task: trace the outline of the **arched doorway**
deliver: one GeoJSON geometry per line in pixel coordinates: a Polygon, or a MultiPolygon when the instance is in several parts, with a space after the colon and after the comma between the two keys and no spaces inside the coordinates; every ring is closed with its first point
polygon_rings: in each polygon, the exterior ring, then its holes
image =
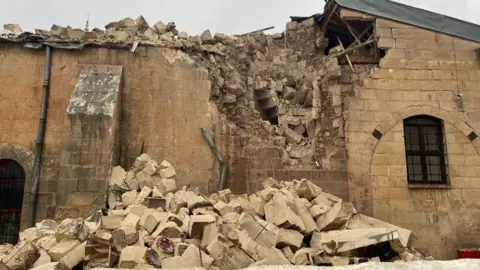
{"type": "Polygon", "coordinates": [[[22,166],[14,160],[10,159],[0,159],[0,244],[9,243],[14,244],[18,241],[21,217],[21,212],[23,203],[25,179],[25,172],[22,166]]]}

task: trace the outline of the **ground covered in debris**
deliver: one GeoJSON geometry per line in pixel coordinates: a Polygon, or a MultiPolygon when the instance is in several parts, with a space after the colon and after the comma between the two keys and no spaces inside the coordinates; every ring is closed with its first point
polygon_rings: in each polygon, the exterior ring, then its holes
{"type": "Polygon", "coordinates": [[[20,241],[16,246],[6,245],[0,246],[0,268],[14,270],[39,269],[71,269],[80,265],[89,268],[110,268],[137,269],[154,268],[175,269],[197,267],[208,269],[238,269],[255,266],[270,265],[298,265],[341,266],[376,261],[376,262],[429,260],[409,246],[411,231],[357,213],[352,204],[323,191],[306,179],[289,182],[278,182],[270,177],[263,182],[264,189],[254,194],[234,195],[227,189],[208,196],[201,194],[196,187],[177,187],[175,181],[176,171],[168,161],[158,162],[143,153],[128,172],[120,167],[113,168],[110,184],[107,207],[96,212],[87,219],[65,219],[59,224],[52,220],[45,220],[20,233],[20,241]]]}

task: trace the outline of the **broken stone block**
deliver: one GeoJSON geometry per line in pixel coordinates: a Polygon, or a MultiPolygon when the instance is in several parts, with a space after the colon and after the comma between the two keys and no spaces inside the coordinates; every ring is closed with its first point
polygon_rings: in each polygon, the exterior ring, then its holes
{"type": "Polygon", "coordinates": [[[130,36],[128,32],[124,31],[116,31],[113,36],[115,42],[121,43],[126,42],[129,40],[130,36]]]}
{"type": "Polygon", "coordinates": [[[293,198],[296,212],[300,217],[302,219],[304,226],[305,224],[305,230],[301,232],[305,234],[305,235],[309,235],[315,231],[319,230],[318,229],[314,219],[312,217],[306,207],[299,198],[293,198]]]}
{"type": "Polygon", "coordinates": [[[279,146],[285,146],[286,144],[286,138],[281,136],[275,136],[273,139],[274,145],[279,146]]]}
{"type": "Polygon", "coordinates": [[[160,208],[165,210],[166,208],[166,200],[165,198],[161,198],[157,197],[157,198],[152,197],[150,198],[146,198],[145,201],[147,207],[149,208],[153,208],[155,209],[160,208]]]}
{"type": "Polygon", "coordinates": [[[300,198],[304,198],[309,201],[310,201],[316,198],[322,193],[322,189],[314,184],[310,181],[306,179],[302,179],[301,181],[297,181],[295,184],[295,190],[297,194],[298,194],[300,198]]]}
{"type": "Polygon", "coordinates": [[[63,239],[77,239],[81,241],[85,241],[89,234],[89,229],[88,227],[84,225],[84,223],[82,219],[78,218],[79,219],[67,219],[63,220],[61,224],[59,226],[58,230],[55,235],[57,240],[57,242],[59,242],[63,239]]]}
{"type": "Polygon", "coordinates": [[[129,246],[133,245],[138,242],[139,238],[139,233],[135,227],[131,226],[125,226],[113,231],[112,234],[112,240],[113,244],[117,250],[121,251],[122,250],[127,246],[129,246]]]}
{"type": "Polygon", "coordinates": [[[48,251],[56,245],[58,244],[54,235],[48,235],[41,238],[36,241],[36,245],[40,248],[48,252],[48,251]]]}
{"type": "Polygon", "coordinates": [[[322,215],[317,218],[316,222],[318,229],[322,231],[338,229],[344,225],[348,220],[356,211],[353,206],[353,204],[340,201],[336,203],[322,215]]]}
{"type": "Polygon", "coordinates": [[[238,229],[246,232],[249,237],[253,239],[259,244],[265,247],[271,248],[275,246],[277,242],[278,228],[272,224],[264,221],[262,225],[260,222],[260,219],[255,219],[248,215],[244,214],[239,223],[238,229]]]}
{"type": "Polygon", "coordinates": [[[161,261],[161,268],[164,269],[180,269],[183,261],[181,257],[182,256],[173,256],[175,257],[166,258],[161,261]]]}
{"type": "Polygon", "coordinates": [[[287,142],[293,144],[297,144],[301,142],[302,140],[302,136],[296,132],[287,127],[285,127],[285,131],[284,136],[286,138],[287,142]]]}
{"type": "Polygon", "coordinates": [[[121,216],[112,216],[108,215],[110,216],[102,216],[101,221],[102,225],[101,226],[102,228],[112,230],[120,228],[122,223],[123,217],[121,216]]]}
{"type": "Polygon", "coordinates": [[[60,259],[60,263],[61,261],[68,269],[72,269],[83,261],[85,256],[85,249],[87,242],[88,241],[84,241],[84,242],[80,244],[73,249],[60,259]]]}
{"type": "Polygon", "coordinates": [[[48,252],[53,261],[58,261],[77,247],[81,242],[77,240],[69,239],[64,239],[56,245],[48,252]]]}
{"type": "Polygon", "coordinates": [[[143,226],[150,234],[154,232],[157,227],[159,223],[167,219],[168,215],[168,213],[155,211],[147,216],[143,226]]]}
{"type": "Polygon", "coordinates": [[[8,31],[16,34],[20,34],[24,32],[23,31],[19,25],[17,24],[4,24],[4,31],[8,31]]]}
{"type": "Polygon", "coordinates": [[[210,242],[214,240],[218,233],[218,228],[216,223],[214,222],[207,224],[204,228],[201,245],[202,248],[206,248],[209,244],[210,242]]]}
{"type": "Polygon", "coordinates": [[[131,171],[127,172],[125,180],[125,183],[129,189],[133,191],[137,191],[139,188],[139,184],[138,180],[135,175],[135,173],[132,169],[131,171]]]}
{"type": "Polygon", "coordinates": [[[155,28],[153,27],[151,28],[149,28],[143,32],[143,35],[150,40],[155,41],[156,39],[157,41],[159,37],[157,33],[155,28]]]}
{"type": "Polygon", "coordinates": [[[180,32],[179,32],[177,36],[179,39],[187,40],[188,38],[189,37],[187,32],[182,32],[184,31],[180,32]]]}
{"type": "Polygon", "coordinates": [[[228,36],[226,34],[220,33],[215,33],[214,38],[216,40],[220,42],[224,42],[226,40],[228,36]]]}
{"type": "Polygon", "coordinates": [[[203,235],[204,227],[210,223],[214,222],[216,221],[215,217],[208,215],[195,215],[190,217],[190,222],[188,230],[188,235],[192,238],[201,238],[203,235]]]}
{"type": "Polygon", "coordinates": [[[147,163],[147,162],[151,160],[150,156],[144,153],[137,157],[132,166],[132,171],[137,172],[139,172],[144,169],[147,163]]]}
{"type": "Polygon", "coordinates": [[[346,229],[356,229],[379,228],[385,228],[397,231],[399,235],[399,239],[403,247],[408,247],[409,240],[411,236],[412,232],[409,230],[399,227],[377,219],[360,214],[354,214],[348,221],[346,225],[346,229]]]}
{"type": "Polygon", "coordinates": [[[50,31],[41,29],[35,29],[35,34],[43,37],[50,37],[51,35],[50,31]]]}
{"type": "Polygon", "coordinates": [[[69,29],[67,34],[70,39],[77,40],[81,40],[85,39],[85,31],[81,29],[69,29]]]}
{"type": "Polygon", "coordinates": [[[269,86],[269,82],[268,81],[260,80],[257,79],[255,82],[254,86],[254,90],[257,91],[264,91],[268,90],[269,86]]]}
{"type": "Polygon", "coordinates": [[[146,253],[147,249],[145,247],[137,246],[128,246],[122,250],[120,257],[118,268],[130,269],[134,267],[139,264],[146,264],[146,253]]]}
{"type": "Polygon", "coordinates": [[[27,229],[22,232],[19,233],[19,237],[20,241],[27,240],[33,242],[38,239],[39,235],[39,232],[37,228],[36,227],[32,227],[27,229]]]}
{"type": "Polygon", "coordinates": [[[40,256],[36,262],[34,263],[32,267],[34,268],[47,264],[51,263],[51,258],[48,254],[47,251],[43,250],[44,249],[39,249],[40,256]]]}
{"type": "Polygon", "coordinates": [[[327,207],[323,205],[313,205],[309,208],[309,212],[310,216],[314,219],[317,219],[320,215],[324,214],[330,207],[327,207]]]}
{"type": "Polygon", "coordinates": [[[54,26],[53,24],[50,30],[50,33],[55,36],[62,37],[62,36],[66,36],[68,35],[68,31],[67,28],[62,27],[54,24],[54,26]]]}
{"type": "Polygon", "coordinates": [[[283,88],[283,98],[287,100],[290,100],[294,98],[297,92],[295,88],[291,87],[285,85],[283,88]]]}
{"type": "Polygon", "coordinates": [[[37,247],[31,242],[26,240],[27,241],[22,241],[12,247],[8,248],[8,252],[5,254],[0,254],[0,269],[5,270],[25,270],[30,269],[35,262],[40,256],[40,253],[37,247]]]}
{"type": "Polygon", "coordinates": [[[156,230],[152,233],[152,237],[155,238],[159,236],[170,238],[181,238],[183,234],[183,231],[178,226],[175,222],[167,222],[165,223],[160,223],[156,230]]]}
{"type": "Polygon", "coordinates": [[[131,190],[133,191],[129,191],[122,194],[122,201],[125,206],[128,206],[134,204],[136,201],[138,196],[138,192],[135,190],[131,190]]]}
{"type": "Polygon", "coordinates": [[[224,104],[232,104],[236,103],[236,96],[234,95],[226,95],[224,99],[224,104]]]}
{"type": "Polygon", "coordinates": [[[161,179],[160,183],[157,183],[157,187],[160,192],[160,193],[164,194],[175,191],[177,188],[176,182],[174,179],[170,178],[164,178],[162,179],[161,179]]]}
{"type": "Polygon", "coordinates": [[[135,19],[135,24],[138,28],[138,30],[142,32],[148,29],[149,29],[150,26],[149,25],[145,18],[141,15],[135,19]]]}
{"type": "Polygon", "coordinates": [[[299,249],[303,241],[304,236],[302,234],[295,230],[291,230],[280,228],[278,232],[278,236],[276,246],[278,248],[283,248],[287,246],[296,249],[294,250],[299,249]]]}
{"type": "Polygon", "coordinates": [[[101,224],[101,219],[103,215],[101,211],[97,211],[91,216],[86,219],[85,218],[84,225],[88,227],[89,231],[89,234],[93,234],[94,233],[100,228],[101,224]]]}
{"type": "Polygon", "coordinates": [[[141,191],[138,195],[135,201],[135,204],[139,204],[144,202],[147,197],[152,193],[152,189],[146,186],[144,187],[143,187],[141,191]]]}
{"type": "Polygon", "coordinates": [[[397,231],[385,228],[370,228],[369,229],[337,230],[317,233],[316,231],[312,236],[310,246],[314,248],[322,248],[327,254],[342,253],[380,243],[399,239],[399,235],[397,231]]]}
{"type": "Polygon", "coordinates": [[[215,261],[215,265],[221,269],[241,269],[245,268],[254,263],[254,260],[247,255],[246,253],[226,239],[223,235],[219,234],[207,245],[207,250],[210,255],[215,261]]]}
{"type": "Polygon", "coordinates": [[[262,199],[262,198],[255,194],[251,194],[249,197],[250,204],[249,209],[250,209],[256,212],[258,215],[263,216],[265,215],[264,208],[266,201],[262,199]]]}
{"type": "Polygon", "coordinates": [[[201,267],[208,269],[210,268],[214,261],[209,255],[200,250],[194,245],[188,245],[190,246],[186,249],[181,257],[182,261],[182,265],[181,263],[182,268],[201,267]]]}
{"type": "Polygon", "coordinates": [[[201,35],[200,37],[202,41],[202,43],[207,44],[212,44],[216,42],[210,31],[211,30],[205,30],[201,35]]]}
{"type": "Polygon", "coordinates": [[[167,161],[165,159],[159,166],[157,171],[162,178],[163,179],[173,178],[176,174],[174,167],[167,161]]]}
{"type": "Polygon", "coordinates": [[[121,223],[121,227],[126,227],[131,226],[135,228],[138,228],[139,223],[140,219],[140,217],[136,215],[132,214],[128,214],[122,221],[121,223]]]}
{"type": "Polygon", "coordinates": [[[158,22],[157,22],[154,26],[156,30],[156,32],[160,35],[161,35],[167,32],[167,26],[160,21],[158,22]]]}
{"type": "Polygon", "coordinates": [[[135,215],[139,217],[143,217],[142,216],[147,208],[146,206],[142,205],[131,205],[126,209],[129,214],[131,214],[135,215]]]}
{"type": "Polygon", "coordinates": [[[300,217],[296,214],[294,209],[295,207],[294,203],[283,193],[278,192],[273,195],[272,200],[265,204],[265,215],[266,221],[274,224],[278,226],[282,226],[284,228],[296,228],[301,231],[305,231],[305,226],[302,221],[300,217]]]}
{"type": "Polygon", "coordinates": [[[302,124],[299,125],[294,128],[294,131],[301,136],[303,136],[304,133],[305,135],[306,130],[305,126],[302,124]]]}

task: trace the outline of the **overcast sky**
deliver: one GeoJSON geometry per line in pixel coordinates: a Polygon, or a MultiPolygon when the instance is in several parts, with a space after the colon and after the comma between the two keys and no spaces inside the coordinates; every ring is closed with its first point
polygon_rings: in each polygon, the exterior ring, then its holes
{"type": "MultiPolygon", "coordinates": [[[[52,24],[58,24],[64,26],[70,25],[74,28],[84,28],[88,12],[90,17],[90,30],[94,27],[102,28],[109,22],[128,17],[144,16],[150,24],[160,21],[165,23],[174,21],[180,31],[186,31],[190,34],[197,34],[208,28],[213,32],[221,32],[231,34],[239,34],[270,26],[275,26],[275,32],[282,32],[291,15],[299,16],[310,15],[323,12],[324,0],[80,0],[0,0],[0,24],[9,23],[17,23],[25,30],[32,31],[36,28],[49,30],[52,24]]],[[[400,2],[465,20],[480,24],[480,0],[395,0],[400,2]]]]}

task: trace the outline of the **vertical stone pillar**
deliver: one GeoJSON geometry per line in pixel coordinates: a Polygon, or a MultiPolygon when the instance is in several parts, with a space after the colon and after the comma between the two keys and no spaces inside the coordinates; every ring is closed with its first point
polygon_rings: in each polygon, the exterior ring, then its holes
{"type": "Polygon", "coordinates": [[[120,97],[119,93],[121,86],[122,66],[109,66],[91,65],[83,68],[71,97],[66,116],[63,143],[61,155],[57,197],[56,220],[71,216],[87,216],[95,209],[104,206],[111,167],[118,163],[118,135],[120,115],[120,97]]]}

